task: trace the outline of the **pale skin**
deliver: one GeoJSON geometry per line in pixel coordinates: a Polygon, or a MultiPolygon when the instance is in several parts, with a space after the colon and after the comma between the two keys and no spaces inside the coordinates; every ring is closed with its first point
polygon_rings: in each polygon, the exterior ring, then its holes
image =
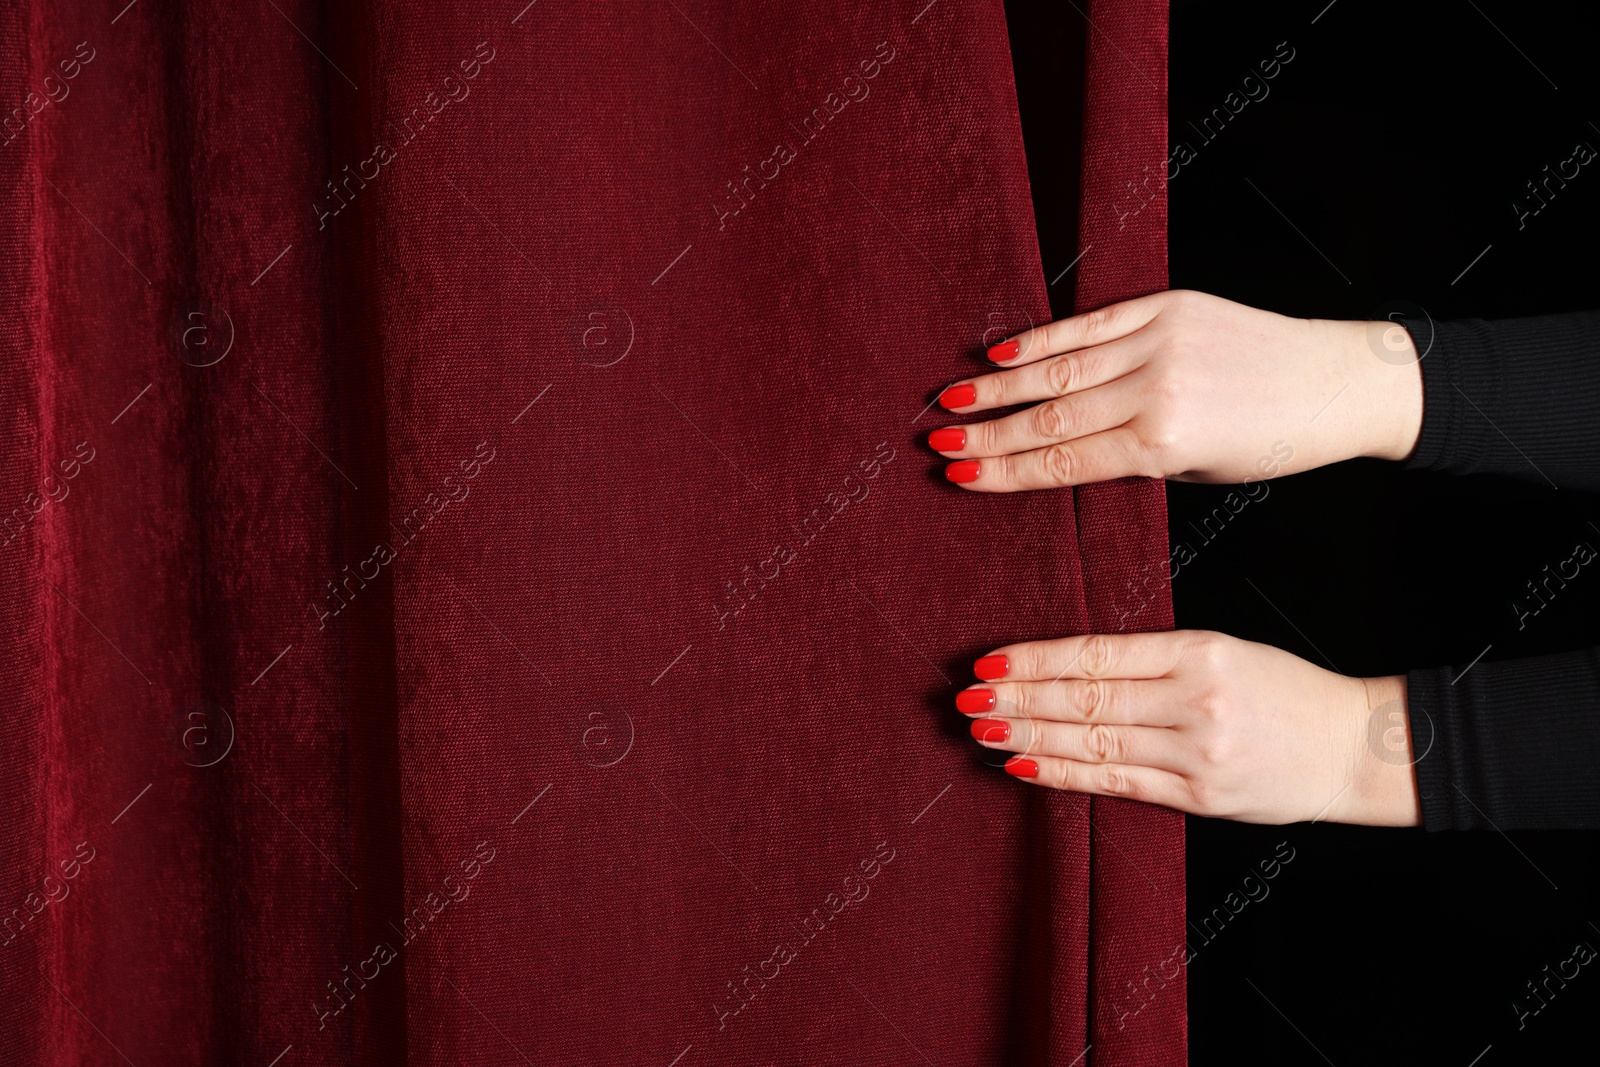
{"type": "MultiPolygon", "coordinates": [[[[1402,461],[1416,448],[1424,400],[1420,367],[1408,332],[1395,323],[1293,319],[1199,293],[1171,290],[1041,326],[990,350],[1001,369],[954,384],[973,386],[973,399],[947,389],[942,405],[971,418],[958,448],[947,434],[930,442],[953,462],[950,477],[971,492],[1002,492],[1063,487],[1134,475],[1226,484],[1288,474],[1360,456],[1402,461]],[[985,411],[1030,404],[1001,418],[983,419],[985,411]]],[[[1420,807],[1409,754],[1374,752],[1369,725],[1375,714],[1405,708],[1405,677],[1353,678],[1335,674],[1279,649],[1202,630],[1147,634],[1102,634],[1024,643],[994,650],[963,702],[976,708],[993,692],[993,709],[973,710],[975,738],[990,748],[1019,754],[1006,769],[1037,785],[1148,801],[1193,814],[1266,824],[1316,820],[1387,826],[1420,825],[1420,807]]]]}

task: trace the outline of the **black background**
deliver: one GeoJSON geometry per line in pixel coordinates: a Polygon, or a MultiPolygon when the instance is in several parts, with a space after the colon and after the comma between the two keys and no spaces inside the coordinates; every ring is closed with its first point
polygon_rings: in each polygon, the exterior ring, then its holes
{"type": "MultiPolygon", "coordinates": [[[[1370,320],[1394,299],[1418,305],[1435,319],[1496,318],[1600,307],[1592,255],[1600,217],[1600,162],[1585,169],[1520,228],[1511,202],[1582,140],[1600,150],[1600,104],[1590,6],[1485,1],[1436,4],[1173,2],[1168,136],[1197,150],[1169,185],[1171,283],[1291,315],[1370,320]],[[1283,43],[1296,56],[1209,142],[1192,129],[1283,43]]],[[[1600,960],[1584,969],[1520,1027],[1511,1003],[1582,940],[1600,950],[1600,834],[1585,832],[1430,832],[1326,825],[1262,827],[1188,819],[1188,901],[1191,923],[1212,912],[1284,841],[1295,857],[1209,941],[1192,930],[1188,984],[1193,1064],[1539,1063],[1599,1060],[1600,960]]],[[[1531,479],[1445,478],[1361,460],[1276,481],[1212,538],[1195,532],[1229,488],[1169,484],[1169,532],[1198,549],[1173,582],[1177,624],[1270,643],[1348,675],[1399,674],[1406,668],[1502,659],[1600,644],[1600,579],[1574,582],[1519,631],[1511,603],[1546,564],[1565,559],[1580,539],[1596,544],[1600,499],[1531,479]]],[[[1007,10],[1046,279],[1055,279],[1076,255],[1080,91],[1072,81],[1088,27],[1081,6],[1008,3],[1007,10]]],[[[1056,316],[1071,313],[1072,272],[1049,289],[1056,316]]]]}

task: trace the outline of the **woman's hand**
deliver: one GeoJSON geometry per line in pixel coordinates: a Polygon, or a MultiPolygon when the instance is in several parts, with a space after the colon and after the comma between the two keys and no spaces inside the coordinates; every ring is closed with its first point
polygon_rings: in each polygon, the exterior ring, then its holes
{"type": "Polygon", "coordinates": [[[946,477],[974,491],[999,492],[1075,485],[1132,475],[1225,483],[1275,477],[1359,456],[1403,460],[1414,450],[1421,425],[1423,379],[1408,331],[1396,323],[1293,319],[1196,292],[1169,291],[1113,305],[1028,331],[989,350],[990,359],[1008,369],[950,385],[938,398],[943,407],[965,415],[1021,404],[1033,406],[1003,417],[933,431],[929,446],[951,458],[946,477]]]}
{"type": "Polygon", "coordinates": [[[1006,646],[977,661],[974,672],[985,682],[957,694],[959,710],[973,716],[972,735],[988,748],[1019,754],[1006,761],[1007,772],[1043,786],[1147,801],[1194,814],[1261,823],[1329,821],[1390,826],[1420,825],[1420,811],[1405,727],[1405,677],[1357,679],[1331,673],[1276,648],[1202,630],[1118,635],[1092,635],[1006,646]]]}

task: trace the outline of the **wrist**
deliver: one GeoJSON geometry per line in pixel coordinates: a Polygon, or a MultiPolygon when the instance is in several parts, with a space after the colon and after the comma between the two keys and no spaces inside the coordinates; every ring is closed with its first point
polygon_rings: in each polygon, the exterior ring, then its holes
{"type": "Polygon", "coordinates": [[[1413,766],[1416,757],[1412,747],[1405,675],[1383,677],[1356,679],[1361,697],[1356,705],[1361,727],[1353,767],[1351,791],[1354,800],[1344,821],[1383,826],[1421,826],[1421,809],[1413,766]]]}
{"type": "Polygon", "coordinates": [[[1355,362],[1355,378],[1363,383],[1363,398],[1372,413],[1367,437],[1357,455],[1399,462],[1408,459],[1416,449],[1421,431],[1424,392],[1420,360],[1410,333],[1402,324],[1388,320],[1353,323],[1359,328],[1361,338],[1350,354],[1355,362]]]}

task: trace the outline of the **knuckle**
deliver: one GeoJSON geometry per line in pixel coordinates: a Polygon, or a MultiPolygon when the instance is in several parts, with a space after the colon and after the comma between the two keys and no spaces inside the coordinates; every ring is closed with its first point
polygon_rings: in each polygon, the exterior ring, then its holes
{"type": "Polygon", "coordinates": [[[1189,802],[1189,809],[1192,813],[1209,816],[1222,814],[1222,807],[1216,789],[1209,783],[1200,779],[1185,779],[1189,802]]]}
{"type": "Polygon", "coordinates": [[[1092,784],[1086,776],[1083,765],[1064,760],[1051,760],[1051,773],[1057,788],[1080,792],[1089,791],[1092,784]]]}
{"type": "Polygon", "coordinates": [[[1079,359],[1064,355],[1050,359],[1045,365],[1045,373],[1046,385],[1052,394],[1059,396],[1075,392],[1081,379],[1079,359]]]}
{"type": "Polygon", "coordinates": [[[1194,708],[1201,720],[1213,724],[1225,723],[1229,718],[1230,702],[1224,692],[1218,686],[1206,686],[1197,693],[1193,700],[1194,708]]]}
{"type": "Polygon", "coordinates": [[[1101,717],[1104,703],[1103,696],[1103,685],[1097,680],[1084,680],[1074,684],[1071,690],[1073,710],[1081,721],[1087,723],[1096,723],[1101,717]]]}
{"type": "Polygon", "coordinates": [[[1041,462],[1045,475],[1051,483],[1059,485],[1075,484],[1081,468],[1080,462],[1072,448],[1065,444],[1056,444],[1048,447],[1042,451],[1041,462]]]}
{"type": "Polygon", "coordinates": [[[1071,430],[1073,421],[1070,406],[1062,400],[1044,402],[1032,409],[1031,418],[1034,432],[1037,436],[1046,440],[1059,440],[1073,436],[1071,430]]]}
{"type": "Polygon", "coordinates": [[[1071,319],[1057,319],[1047,324],[1038,331],[1039,340],[1046,349],[1056,349],[1063,346],[1071,329],[1071,319]]]}
{"type": "Polygon", "coordinates": [[[1125,744],[1119,732],[1112,728],[1103,724],[1091,724],[1086,732],[1085,739],[1086,749],[1096,763],[1115,763],[1122,762],[1121,758],[1125,753],[1125,744]]]}
{"type": "Polygon", "coordinates": [[[1047,323],[1042,326],[1029,329],[1011,339],[1017,342],[1019,347],[1019,357],[1024,359],[1029,357],[1038,349],[1046,345],[1053,331],[1053,323],[1047,323]]]}
{"type": "Polygon", "coordinates": [[[1223,674],[1229,667],[1229,641],[1223,634],[1209,631],[1200,631],[1193,635],[1187,658],[1196,666],[1208,674],[1214,676],[1223,674]]]}
{"type": "Polygon", "coordinates": [[[1209,766],[1220,766],[1226,764],[1234,754],[1234,746],[1232,740],[1221,734],[1217,734],[1196,745],[1201,762],[1209,766]]]}
{"type": "Polygon", "coordinates": [[[1098,769],[1097,775],[1101,791],[1107,795],[1122,796],[1128,795],[1132,788],[1130,778],[1122,768],[1111,766],[1107,766],[1098,769]]]}
{"type": "Polygon", "coordinates": [[[991,407],[1001,407],[1008,406],[1016,392],[1015,372],[1002,371],[979,378],[977,389],[979,402],[991,407]]]}
{"type": "Polygon", "coordinates": [[[1042,750],[1043,734],[1038,723],[1031,719],[1023,719],[1014,723],[1011,739],[1011,747],[1015,752],[1027,754],[1042,750]]]}
{"type": "Polygon", "coordinates": [[[1072,789],[1072,781],[1070,773],[1064,763],[1058,760],[1039,761],[1038,782],[1055,789],[1068,790],[1072,789]]]}
{"type": "Polygon", "coordinates": [[[1161,457],[1175,455],[1180,451],[1180,435],[1175,421],[1163,415],[1158,415],[1143,422],[1139,436],[1141,447],[1151,455],[1161,457]]]}
{"type": "Polygon", "coordinates": [[[989,482],[998,487],[1011,487],[1017,485],[1017,466],[1015,456],[1003,454],[984,461],[983,472],[989,482]]]}
{"type": "Polygon", "coordinates": [[[966,453],[982,456],[991,454],[995,448],[997,436],[992,422],[984,421],[963,426],[966,435],[965,448],[966,453]]]}
{"type": "Polygon", "coordinates": [[[1158,447],[1135,436],[1130,445],[1135,469],[1142,476],[1159,479],[1180,473],[1189,466],[1182,458],[1179,444],[1175,440],[1158,447]]]}
{"type": "MultiPolygon", "coordinates": [[[[1042,676],[1045,660],[1044,651],[1037,642],[1030,642],[1008,649],[1006,654],[1012,663],[1011,674],[1024,679],[1036,679],[1042,676]]],[[[1023,699],[1023,690],[1031,688],[1025,684],[1015,685],[1017,700],[1023,699]]]]}
{"type": "Polygon", "coordinates": [[[1085,313],[1080,319],[1081,325],[1078,340],[1082,343],[1107,331],[1112,327],[1119,315],[1120,304],[1112,304],[1085,313]]]}
{"type": "Polygon", "coordinates": [[[1185,332],[1204,329],[1215,320],[1217,301],[1208,294],[1190,289],[1173,292],[1171,301],[1163,306],[1161,314],[1163,318],[1171,320],[1181,330],[1185,332]]]}
{"type": "Polygon", "coordinates": [[[1196,291],[1184,289],[1177,289],[1165,292],[1162,304],[1162,312],[1173,311],[1186,311],[1193,310],[1201,294],[1196,291]]]}
{"type": "Polygon", "coordinates": [[[1112,643],[1108,637],[1099,634],[1086,637],[1079,659],[1083,673],[1090,679],[1103,678],[1109,674],[1113,667],[1115,658],[1112,643]]]}
{"type": "MultiPolygon", "coordinates": [[[[1005,697],[1009,699],[1010,707],[1009,714],[1021,719],[1030,719],[1037,714],[1038,706],[1037,695],[1033,686],[1028,684],[1016,684],[1009,687],[1005,697]]],[[[997,694],[997,705],[1000,699],[997,694]]]]}

